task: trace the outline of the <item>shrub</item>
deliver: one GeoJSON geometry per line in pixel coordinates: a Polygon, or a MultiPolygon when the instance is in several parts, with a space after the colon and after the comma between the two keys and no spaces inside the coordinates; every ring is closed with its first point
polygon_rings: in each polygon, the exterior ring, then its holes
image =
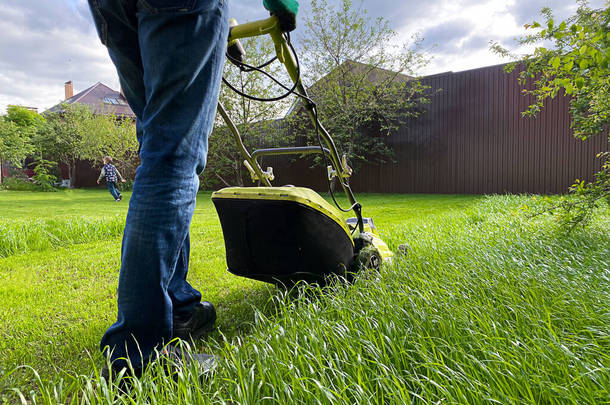
{"type": "Polygon", "coordinates": [[[43,159],[39,159],[36,164],[34,171],[35,175],[32,177],[41,191],[57,191],[53,186],[57,179],[55,175],[49,173],[49,170],[56,166],[58,163],[43,159]]]}
{"type": "Polygon", "coordinates": [[[118,187],[120,190],[121,191],[131,191],[133,188],[134,181],[130,179],[124,179],[127,180],[123,183],[117,183],[118,187]]]}
{"type": "Polygon", "coordinates": [[[20,191],[40,191],[40,188],[35,184],[29,181],[18,178],[14,178],[10,177],[12,178],[7,178],[3,179],[3,183],[0,184],[0,188],[5,190],[20,191]]]}
{"type": "Polygon", "coordinates": [[[39,159],[34,168],[34,175],[30,180],[21,170],[15,173],[10,177],[4,179],[3,183],[0,184],[0,189],[16,191],[35,191],[54,192],[58,190],[53,186],[57,180],[56,176],[50,173],[53,168],[57,166],[56,162],[49,161],[44,159],[39,159]]]}

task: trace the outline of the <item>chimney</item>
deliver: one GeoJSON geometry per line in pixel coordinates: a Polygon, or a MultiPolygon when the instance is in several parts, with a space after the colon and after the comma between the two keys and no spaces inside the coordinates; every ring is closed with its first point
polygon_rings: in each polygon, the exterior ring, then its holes
{"type": "Polygon", "coordinates": [[[65,99],[71,98],[74,94],[73,90],[73,86],[72,81],[69,81],[65,82],[65,99]]]}

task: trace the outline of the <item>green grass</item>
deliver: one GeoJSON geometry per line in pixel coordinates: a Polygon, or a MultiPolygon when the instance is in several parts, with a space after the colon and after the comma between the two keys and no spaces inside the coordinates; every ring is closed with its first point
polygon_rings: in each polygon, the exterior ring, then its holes
{"type": "Polygon", "coordinates": [[[220,226],[207,193],[200,194],[193,222],[190,281],[219,309],[218,331],[197,345],[220,356],[218,369],[202,382],[193,370],[185,370],[175,381],[152,369],[136,386],[128,398],[114,386],[89,376],[103,362],[96,346],[106,327],[115,319],[120,236],[113,228],[124,220],[127,202],[114,203],[106,192],[89,190],[52,193],[0,192],[0,229],[22,229],[0,240],[5,257],[0,259],[0,392],[5,401],[19,399],[12,387],[37,403],[89,402],[94,403],[334,403],[610,403],[610,212],[601,212],[591,226],[565,236],[548,214],[531,219],[522,214],[521,204],[536,205],[534,198],[513,196],[361,195],[365,216],[373,216],[382,235],[394,251],[400,242],[409,245],[408,255],[398,258],[378,274],[365,273],[351,286],[337,285],[324,292],[305,289],[297,297],[261,283],[236,277],[226,272],[220,226]],[[20,249],[5,249],[6,240],[21,242],[20,249]]]}

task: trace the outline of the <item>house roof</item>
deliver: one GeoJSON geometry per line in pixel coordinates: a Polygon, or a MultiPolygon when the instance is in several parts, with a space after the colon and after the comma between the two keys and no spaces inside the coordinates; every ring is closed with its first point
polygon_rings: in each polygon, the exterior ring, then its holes
{"type": "MultiPolygon", "coordinates": [[[[76,103],[88,105],[92,109],[95,114],[113,114],[119,116],[129,117],[135,119],[135,115],[124,96],[119,92],[114,90],[100,82],[98,82],[90,87],[63,101],[65,103],[71,104],[76,103]]],[[[61,111],[61,103],[49,108],[45,113],[53,113],[61,111]]]]}
{"type": "Polygon", "coordinates": [[[413,79],[413,77],[402,73],[371,65],[351,60],[347,60],[314,83],[308,90],[315,93],[316,88],[323,86],[330,80],[336,80],[336,75],[346,71],[357,75],[365,75],[368,80],[373,83],[388,80],[403,82],[413,79]]]}
{"type": "MultiPolygon", "coordinates": [[[[351,60],[347,60],[340,65],[336,67],[327,74],[319,79],[306,89],[309,96],[315,98],[316,93],[330,82],[337,80],[337,75],[349,72],[356,75],[364,75],[369,82],[374,83],[386,80],[396,82],[405,82],[413,79],[413,77],[408,75],[383,68],[351,60]]],[[[302,99],[298,98],[289,109],[285,115],[288,116],[301,108],[302,104],[302,99]]]]}

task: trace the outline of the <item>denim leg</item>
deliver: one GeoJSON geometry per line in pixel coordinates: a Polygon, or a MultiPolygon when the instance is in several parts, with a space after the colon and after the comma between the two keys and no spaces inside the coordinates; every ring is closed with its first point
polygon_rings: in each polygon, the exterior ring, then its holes
{"type": "MultiPolygon", "coordinates": [[[[137,117],[136,126],[140,129],[139,120],[145,105],[144,70],[141,59],[138,36],[137,5],[137,0],[88,0],[95,24],[102,43],[107,46],[109,55],[117,70],[121,87],[128,102],[137,117]]],[[[140,134],[138,130],[138,139],[140,142],[140,134]]]]}
{"type": "Polygon", "coordinates": [[[108,181],[107,184],[108,189],[111,194],[115,200],[117,199],[120,194],[118,191],[117,187],[115,182],[108,181]]]}
{"type": "Polygon", "coordinates": [[[186,278],[189,264],[190,242],[190,237],[188,233],[182,245],[173,276],[167,289],[173,304],[173,319],[185,320],[189,318],[195,307],[201,300],[201,293],[195,289],[187,282],[186,278]]]}
{"type": "MultiPolygon", "coordinates": [[[[98,29],[105,24],[108,31],[100,32],[100,37],[106,40],[110,55],[116,65],[124,92],[137,117],[141,164],[137,170],[123,237],[121,271],[119,276],[117,321],[108,329],[101,342],[101,348],[111,347],[113,360],[127,356],[136,367],[146,363],[153,349],[172,336],[172,323],[175,305],[178,313],[189,310],[200,300],[200,294],[186,282],[189,247],[188,231],[194,210],[199,181],[197,175],[204,169],[207,152],[207,139],[213,125],[228,31],[225,0],[89,0],[98,29]]],[[[120,360],[117,366],[124,365],[120,360]]]]}

